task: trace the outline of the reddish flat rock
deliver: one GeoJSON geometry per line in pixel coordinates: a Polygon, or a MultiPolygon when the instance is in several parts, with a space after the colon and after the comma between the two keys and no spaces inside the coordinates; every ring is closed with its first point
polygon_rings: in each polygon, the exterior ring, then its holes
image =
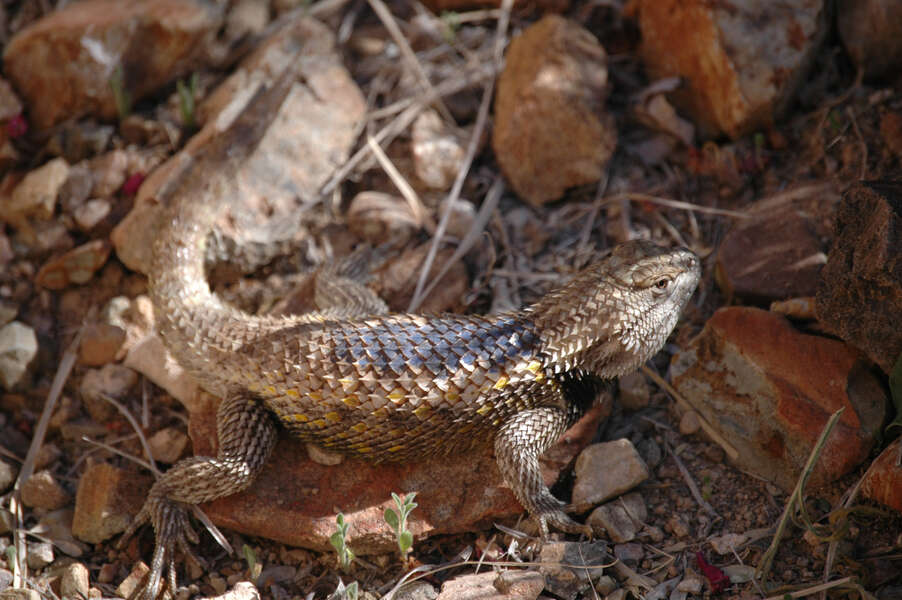
{"type": "Polygon", "coordinates": [[[902,514],[902,436],[890,444],[869,467],[864,477],[861,488],[862,495],[892,508],[902,514]]]}
{"type": "Polygon", "coordinates": [[[796,331],[783,316],[755,308],[731,307],[718,310],[687,348],[673,358],[671,370],[674,385],[739,452],[738,465],[790,491],[830,415],[841,408],[846,408],[828,441],[809,483],[814,486],[834,480],[848,472],[867,457],[885,417],[887,400],[884,389],[863,357],[842,342],[796,331]]]}
{"type": "MultiPolygon", "coordinates": [[[[390,551],[397,548],[394,534],[383,518],[384,509],[394,506],[390,493],[406,494],[415,491],[418,505],[407,523],[417,540],[432,535],[470,531],[491,526],[492,521],[523,513],[523,509],[503,481],[489,447],[463,456],[441,457],[410,464],[376,464],[346,457],[340,465],[326,466],[310,461],[304,443],[283,433],[270,460],[249,490],[203,505],[204,510],[216,524],[247,534],[262,536],[285,543],[323,551],[332,549],[327,539],[334,532],[337,512],[341,511],[349,524],[348,545],[359,555],[390,551]]],[[[592,438],[599,422],[609,413],[610,404],[606,402],[598,406],[565,434],[542,460],[545,482],[552,485],[561,471],[592,438]]],[[[190,429],[196,455],[215,455],[215,411],[218,401],[209,397],[191,414],[190,429]]]]}

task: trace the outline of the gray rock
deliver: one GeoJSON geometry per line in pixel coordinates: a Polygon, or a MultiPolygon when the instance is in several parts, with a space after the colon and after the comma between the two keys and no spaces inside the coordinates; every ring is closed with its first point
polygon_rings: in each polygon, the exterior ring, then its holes
{"type": "Polygon", "coordinates": [[[601,502],[630,490],[647,479],[650,474],[648,468],[630,441],[625,439],[595,444],[586,448],[578,457],[575,468],[575,483],[572,498],[572,502],[577,512],[587,509],[601,502]]]}
{"type": "Polygon", "coordinates": [[[54,558],[53,547],[51,543],[47,542],[27,542],[27,556],[26,561],[29,567],[36,570],[41,569],[53,562],[54,558]]]}
{"type": "Polygon", "coordinates": [[[14,321],[0,328],[0,381],[6,389],[10,389],[20,382],[25,374],[29,365],[34,358],[38,349],[36,336],[32,328],[18,321],[14,321]]]}

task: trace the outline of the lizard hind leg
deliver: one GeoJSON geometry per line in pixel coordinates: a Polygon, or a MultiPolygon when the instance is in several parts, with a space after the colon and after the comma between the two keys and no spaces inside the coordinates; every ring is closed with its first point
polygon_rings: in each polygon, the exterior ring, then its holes
{"type": "Polygon", "coordinates": [[[547,538],[549,525],[564,532],[591,535],[591,528],[576,522],[564,512],[565,504],[553,496],[545,484],[541,474],[538,458],[547,449],[554,444],[570,423],[567,412],[559,407],[538,407],[517,413],[502,425],[496,434],[494,443],[497,463],[505,480],[511,487],[519,501],[539,523],[543,538],[547,538]]]}
{"type": "Polygon", "coordinates": [[[147,582],[132,595],[147,600],[155,599],[159,594],[164,572],[168,571],[168,582],[171,592],[175,593],[175,552],[180,551],[200,562],[190,549],[189,543],[197,543],[198,537],[191,527],[188,516],[189,506],[234,494],[248,487],[257,476],[276,444],[277,428],[273,417],[259,402],[245,394],[233,394],[223,400],[217,412],[219,450],[216,457],[193,457],[181,460],[161,476],[153,485],[142,509],[122,538],[126,540],[145,522],[150,521],[155,531],[155,550],[147,582]]]}

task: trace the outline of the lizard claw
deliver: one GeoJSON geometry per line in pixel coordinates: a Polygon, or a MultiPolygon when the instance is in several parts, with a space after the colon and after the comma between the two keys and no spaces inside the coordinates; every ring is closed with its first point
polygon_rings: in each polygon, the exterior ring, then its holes
{"type": "Polygon", "coordinates": [[[175,559],[177,550],[200,566],[205,564],[190,547],[199,542],[199,537],[189,522],[187,506],[152,493],[133,523],[127,530],[123,540],[131,536],[138,527],[149,520],[153,525],[155,532],[155,548],[149,572],[144,581],[129,595],[129,600],[155,600],[160,593],[165,572],[167,585],[173,595],[177,589],[175,559]]]}

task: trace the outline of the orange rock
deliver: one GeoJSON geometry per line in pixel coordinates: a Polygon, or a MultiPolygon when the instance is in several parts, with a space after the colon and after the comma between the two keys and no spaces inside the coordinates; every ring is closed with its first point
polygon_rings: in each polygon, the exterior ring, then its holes
{"type": "Polygon", "coordinates": [[[886,393],[859,353],[837,340],[805,334],[793,328],[784,317],[755,308],[731,307],[718,310],[688,347],[673,358],[671,370],[674,385],[718,431],[740,451],[736,463],[790,492],[829,416],[841,408],[846,409],[827,442],[809,484],[815,486],[832,481],[850,471],[867,457],[886,414],[886,393]]]}
{"type": "Polygon", "coordinates": [[[884,504],[902,513],[902,462],[902,436],[890,444],[869,467],[863,479],[861,489],[863,496],[884,504]]]}
{"type": "Polygon", "coordinates": [[[827,31],[825,3],[821,0],[798,0],[776,4],[745,2],[718,3],[705,0],[639,0],[639,22],[642,35],[642,55],[652,79],[678,75],[685,80],[685,88],[674,95],[675,103],[693,119],[704,137],[722,133],[737,138],[756,129],[766,128],[793,97],[827,31]]]}
{"type": "Polygon", "coordinates": [[[118,115],[110,83],[119,68],[124,89],[133,100],[137,100],[196,68],[205,45],[204,40],[216,32],[222,17],[212,4],[186,0],[88,0],[69,4],[22,29],[11,39],[4,52],[4,70],[23,98],[31,121],[37,128],[42,129],[71,118],[91,113],[110,120],[118,115]]]}

